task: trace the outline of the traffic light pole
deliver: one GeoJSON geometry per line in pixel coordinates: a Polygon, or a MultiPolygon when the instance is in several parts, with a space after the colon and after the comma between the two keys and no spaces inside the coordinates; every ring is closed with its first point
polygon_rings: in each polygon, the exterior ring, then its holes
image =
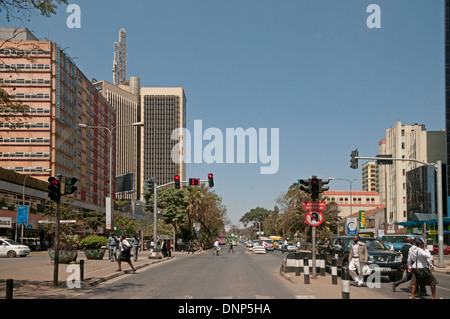
{"type": "Polygon", "coordinates": [[[436,163],[429,163],[415,159],[395,158],[384,157],[380,156],[381,157],[355,157],[355,159],[379,160],[394,161],[407,161],[420,163],[427,166],[435,168],[436,174],[437,196],[438,230],[438,262],[437,267],[441,268],[445,267],[444,261],[443,242],[443,211],[442,176],[442,161],[440,160],[436,161],[436,163]]]}
{"type": "MultiPolygon", "coordinates": [[[[59,275],[58,277],[59,265],[59,248],[60,244],[59,240],[60,232],[60,200],[57,202],[56,215],[55,240],[54,251],[55,254],[54,259],[54,271],[53,282],[53,286],[58,286],[58,281],[59,275]]],[[[62,176],[62,175],[58,175],[58,179],[61,184],[62,176]]]]}

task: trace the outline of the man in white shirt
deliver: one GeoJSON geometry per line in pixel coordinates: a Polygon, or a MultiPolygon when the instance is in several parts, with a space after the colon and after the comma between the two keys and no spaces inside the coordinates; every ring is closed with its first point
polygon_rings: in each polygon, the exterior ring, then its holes
{"type": "Polygon", "coordinates": [[[220,250],[219,245],[219,243],[217,239],[214,244],[214,245],[216,252],[217,257],[219,254],[219,248],[220,250]]]}
{"type": "Polygon", "coordinates": [[[360,241],[360,237],[356,234],[353,238],[353,242],[350,246],[349,257],[348,256],[349,262],[349,273],[355,282],[356,286],[360,287],[364,285],[363,266],[367,263],[368,259],[368,254],[366,245],[360,241]]]}

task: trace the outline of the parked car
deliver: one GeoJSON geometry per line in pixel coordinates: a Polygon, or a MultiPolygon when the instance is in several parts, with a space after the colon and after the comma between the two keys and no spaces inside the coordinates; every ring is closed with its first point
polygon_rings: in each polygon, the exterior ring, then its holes
{"type": "MultiPolygon", "coordinates": [[[[443,247],[443,251],[445,255],[449,254],[450,252],[450,246],[444,244],[443,247]]],[[[436,254],[436,256],[439,252],[439,246],[438,244],[434,244],[433,247],[433,254],[436,254]]]]}
{"type": "Polygon", "coordinates": [[[27,245],[22,245],[12,240],[4,238],[0,238],[0,257],[5,257],[3,256],[11,257],[15,257],[17,256],[24,257],[30,254],[30,249],[27,245]]]}
{"type": "MultiPolygon", "coordinates": [[[[360,241],[366,244],[369,257],[368,265],[374,264],[380,267],[381,276],[388,276],[391,281],[397,281],[401,279],[403,275],[402,258],[400,253],[391,251],[379,240],[371,237],[365,237],[361,236],[360,241]]],[[[331,239],[328,245],[323,245],[319,246],[319,255],[325,258],[326,266],[331,266],[333,258],[337,258],[336,263],[337,267],[340,268],[348,265],[349,261],[350,244],[353,240],[353,236],[336,236],[331,239]]]]}

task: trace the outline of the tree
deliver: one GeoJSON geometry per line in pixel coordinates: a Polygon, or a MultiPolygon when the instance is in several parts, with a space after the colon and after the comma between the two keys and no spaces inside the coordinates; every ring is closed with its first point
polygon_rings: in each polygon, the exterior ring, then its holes
{"type": "Polygon", "coordinates": [[[0,12],[4,13],[6,18],[9,23],[11,19],[21,20],[25,18],[30,21],[31,16],[37,12],[41,15],[46,17],[50,17],[56,13],[56,9],[60,3],[68,4],[68,0],[0,0],[0,12]]]}
{"type": "Polygon", "coordinates": [[[254,223],[254,225],[258,227],[259,230],[262,230],[264,226],[264,221],[271,213],[271,211],[261,207],[257,207],[252,209],[243,216],[240,220],[245,225],[249,223],[254,223]]]}
{"type": "MultiPolygon", "coordinates": [[[[183,190],[173,188],[158,190],[157,196],[158,200],[157,206],[163,210],[163,217],[166,223],[170,224],[174,227],[175,231],[175,242],[176,240],[177,228],[178,224],[185,222],[187,218],[186,211],[188,206],[188,202],[184,194],[183,190]]],[[[144,196],[146,200],[146,209],[153,212],[154,199],[152,195],[147,189],[144,193],[144,196]]]]}

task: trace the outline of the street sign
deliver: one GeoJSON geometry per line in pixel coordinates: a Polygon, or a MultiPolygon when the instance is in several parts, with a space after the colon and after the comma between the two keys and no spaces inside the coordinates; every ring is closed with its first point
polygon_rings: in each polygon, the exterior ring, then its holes
{"type": "Polygon", "coordinates": [[[358,233],[358,224],[357,218],[347,218],[346,227],[347,236],[348,235],[357,235],[358,233]]]}
{"type": "Polygon", "coordinates": [[[310,211],[306,214],[305,219],[306,221],[309,225],[314,226],[318,226],[323,222],[324,218],[323,214],[320,212],[314,211],[310,211]]]}
{"type": "Polygon", "coordinates": [[[17,208],[17,223],[20,224],[28,224],[28,215],[29,209],[28,211],[29,206],[23,205],[18,205],[17,208]]]}
{"type": "Polygon", "coordinates": [[[365,229],[366,223],[365,212],[364,210],[360,210],[359,213],[360,227],[358,228],[362,229],[365,229]]]}
{"type": "Polygon", "coordinates": [[[303,210],[311,211],[314,210],[326,210],[326,202],[303,202],[302,209],[303,207],[303,210]]]}

